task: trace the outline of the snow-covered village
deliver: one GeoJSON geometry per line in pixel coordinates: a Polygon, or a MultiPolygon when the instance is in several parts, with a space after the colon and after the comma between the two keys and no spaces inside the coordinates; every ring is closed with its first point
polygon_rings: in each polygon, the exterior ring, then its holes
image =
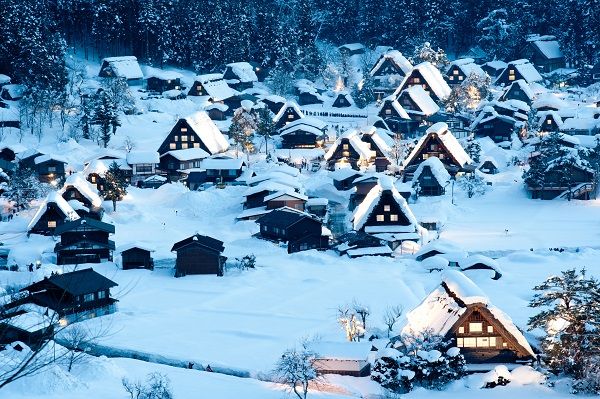
{"type": "Polygon", "coordinates": [[[0,399],[249,399],[590,398],[600,396],[600,64],[600,3],[596,0],[517,1],[311,0],[0,0],[0,399]]]}

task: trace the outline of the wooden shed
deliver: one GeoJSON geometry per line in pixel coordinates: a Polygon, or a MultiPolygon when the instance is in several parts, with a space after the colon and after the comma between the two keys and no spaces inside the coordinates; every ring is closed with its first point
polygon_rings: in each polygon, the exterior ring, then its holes
{"type": "Polygon", "coordinates": [[[214,274],[218,276],[222,276],[225,262],[227,258],[222,255],[224,248],[223,242],[214,238],[198,234],[192,236],[174,244],[171,251],[177,253],[177,258],[175,268],[175,277],[182,277],[187,275],[200,274],[214,274]]]}
{"type": "Polygon", "coordinates": [[[131,243],[120,247],[116,251],[121,254],[121,262],[123,270],[136,269],[146,269],[153,270],[154,266],[154,262],[151,254],[154,250],[142,244],[131,243]]]}

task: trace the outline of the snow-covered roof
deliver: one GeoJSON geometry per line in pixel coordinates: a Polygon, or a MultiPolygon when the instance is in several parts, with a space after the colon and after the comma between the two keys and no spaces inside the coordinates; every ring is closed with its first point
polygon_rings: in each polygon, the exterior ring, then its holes
{"type": "Polygon", "coordinates": [[[519,87],[527,97],[531,100],[533,100],[535,96],[533,91],[529,85],[525,80],[521,79],[520,79],[511,83],[511,85],[506,88],[504,94],[505,95],[511,90],[512,90],[513,86],[519,86],[519,87]]]}
{"type": "Polygon", "coordinates": [[[386,104],[386,103],[390,103],[392,107],[401,118],[406,119],[410,119],[410,117],[407,112],[397,100],[396,96],[391,95],[391,96],[386,97],[383,101],[381,106],[380,107],[379,111],[381,114],[381,111],[386,104]]]}
{"type": "Polygon", "coordinates": [[[499,168],[499,164],[495,158],[491,156],[486,156],[481,159],[480,166],[485,164],[486,163],[491,163],[494,167],[499,168]]]}
{"type": "Polygon", "coordinates": [[[530,63],[530,61],[526,59],[522,59],[509,62],[507,68],[511,66],[512,64],[515,68],[528,83],[542,81],[543,79],[542,77],[536,69],[534,65],[530,63]]]}
{"type": "Polygon", "coordinates": [[[222,101],[238,95],[239,93],[228,85],[226,81],[221,78],[217,79],[207,80],[201,83],[207,93],[214,102],[222,101]]]}
{"type": "Polygon", "coordinates": [[[0,108],[0,122],[19,122],[21,118],[20,117],[19,112],[17,108],[0,108]]]}
{"type": "Polygon", "coordinates": [[[144,178],[144,182],[163,182],[167,181],[167,178],[163,176],[157,175],[156,174],[150,176],[145,179],[144,178]]]}
{"type": "Polygon", "coordinates": [[[199,111],[185,118],[186,121],[198,136],[209,151],[212,154],[223,152],[229,148],[229,143],[214,122],[213,122],[205,111],[199,111]]]}
{"type": "Polygon", "coordinates": [[[549,115],[552,118],[557,125],[560,130],[563,126],[563,121],[561,117],[558,112],[553,110],[548,110],[550,111],[539,111],[537,115],[538,115],[539,119],[538,121],[539,125],[539,128],[543,130],[544,127],[543,124],[549,115]]]}
{"type": "Polygon", "coordinates": [[[545,107],[557,110],[559,110],[567,106],[567,102],[562,99],[556,95],[550,92],[539,95],[538,97],[532,104],[533,109],[537,109],[545,107]]]}
{"type": "Polygon", "coordinates": [[[404,74],[408,74],[412,70],[413,66],[403,55],[400,51],[396,50],[390,50],[381,56],[377,62],[370,71],[371,75],[374,75],[381,68],[384,63],[388,60],[392,62],[401,69],[404,74]]]}
{"type": "Polygon", "coordinates": [[[424,255],[428,253],[433,251],[438,252],[444,254],[447,259],[452,258],[451,260],[456,260],[466,258],[468,255],[468,253],[452,243],[441,239],[439,239],[430,242],[423,246],[414,254],[416,259],[420,259],[424,255]],[[451,254],[447,257],[446,254],[451,254]]]}
{"type": "Polygon", "coordinates": [[[307,207],[312,206],[327,206],[329,202],[330,201],[326,198],[309,198],[308,200],[307,198],[306,205],[307,207]]]}
{"type": "Polygon", "coordinates": [[[144,77],[141,69],[135,56],[122,56],[120,57],[109,57],[103,59],[103,63],[107,62],[111,67],[116,76],[121,77],[128,79],[140,79],[144,77]]]}
{"type": "Polygon", "coordinates": [[[437,122],[426,130],[426,134],[422,137],[406,159],[402,162],[405,167],[417,156],[426,140],[430,134],[437,134],[442,143],[458,163],[462,166],[473,162],[460,143],[449,130],[448,125],[444,122],[437,122]]]}
{"type": "Polygon", "coordinates": [[[236,170],[241,169],[244,162],[242,158],[208,158],[203,160],[201,164],[201,168],[208,170],[236,170]]]}
{"type": "Polygon", "coordinates": [[[257,77],[253,67],[250,63],[246,62],[238,62],[234,63],[230,63],[226,65],[238,78],[242,82],[254,82],[258,81],[258,77],[257,77]]]}
{"type": "Polygon", "coordinates": [[[439,111],[440,107],[435,103],[427,91],[421,86],[416,85],[408,88],[403,91],[413,100],[416,105],[421,111],[407,110],[408,113],[414,113],[427,116],[434,114],[439,111]]]}
{"type": "Polygon", "coordinates": [[[41,163],[46,162],[51,160],[67,164],[67,161],[63,158],[62,157],[48,154],[44,154],[34,158],[34,163],[37,165],[41,163]]]}
{"type": "Polygon", "coordinates": [[[0,74],[0,85],[5,85],[10,83],[11,79],[9,76],[2,74],[0,74]]]}
{"type": "Polygon", "coordinates": [[[294,109],[296,113],[301,117],[299,118],[303,118],[305,117],[299,106],[296,102],[292,101],[287,101],[280,109],[278,113],[274,116],[273,121],[273,122],[277,123],[285,114],[287,109],[291,107],[292,108],[294,109]]]}
{"type": "Polygon", "coordinates": [[[394,251],[387,245],[380,245],[382,246],[367,247],[351,249],[346,250],[346,254],[351,257],[368,256],[372,256],[391,255],[394,251]]]}
{"type": "Polygon", "coordinates": [[[450,176],[445,168],[443,163],[436,157],[430,157],[418,165],[413,176],[413,180],[417,181],[425,169],[425,167],[429,167],[434,177],[440,185],[444,186],[443,185],[450,180],[450,176]]]}
{"type": "Polygon", "coordinates": [[[61,196],[59,192],[53,191],[48,194],[46,198],[31,220],[28,225],[28,230],[31,230],[38,222],[47,210],[49,203],[54,203],[61,211],[65,216],[67,221],[73,221],[79,219],[79,216],[67,201],[61,196]]]}
{"type": "Polygon", "coordinates": [[[26,90],[26,86],[21,84],[6,84],[1,87],[1,91],[5,91],[9,94],[11,98],[15,99],[16,98],[21,98],[24,94],[26,90]]]}
{"type": "Polygon", "coordinates": [[[464,58],[453,61],[450,65],[450,67],[455,66],[459,68],[463,73],[467,77],[473,74],[483,77],[485,77],[486,74],[480,66],[476,64],[473,58],[464,58]]]}
{"type": "Polygon", "coordinates": [[[173,80],[180,79],[184,76],[182,74],[172,70],[165,70],[147,66],[144,69],[144,75],[146,79],[153,78],[157,78],[163,80],[173,80]]]}
{"type": "Polygon", "coordinates": [[[158,164],[160,161],[158,152],[154,151],[149,151],[133,150],[128,153],[126,157],[127,163],[131,165],[136,164],[158,164]]]}
{"type": "Polygon", "coordinates": [[[384,192],[390,192],[394,200],[397,204],[399,208],[409,221],[409,225],[405,226],[381,226],[385,232],[392,232],[384,227],[394,227],[394,232],[403,233],[413,233],[417,230],[418,222],[408,205],[405,199],[400,194],[394,185],[392,179],[387,176],[382,176],[377,185],[372,188],[364,199],[354,211],[352,217],[353,226],[354,230],[358,231],[362,229],[367,221],[373,210],[379,203],[384,192]]]}
{"type": "Polygon", "coordinates": [[[315,341],[310,343],[310,349],[317,354],[318,358],[326,357],[326,358],[342,360],[366,360],[372,345],[370,342],[337,342],[315,341]]]}
{"type": "Polygon", "coordinates": [[[591,131],[596,128],[600,128],[600,120],[592,117],[577,117],[573,118],[565,118],[561,127],[561,131],[576,130],[584,130],[591,131]]]}
{"type": "Polygon", "coordinates": [[[225,104],[221,103],[214,103],[209,105],[204,108],[207,112],[208,111],[215,109],[218,110],[222,112],[226,112],[229,108],[229,106],[225,104]]]}
{"type": "Polygon", "coordinates": [[[369,135],[375,144],[379,149],[385,153],[389,153],[392,149],[394,145],[394,141],[392,137],[387,134],[385,130],[381,129],[376,129],[375,127],[371,127],[369,131],[363,133],[363,135],[369,135]]]}
{"type": "Polygon", "coordinates": [[[563,58],[564,56],[560,48],[559,42],[555,40],[543,40],[551,38],[554,39],[551,35],[550,37],[542,37],[538,40],[532,40],[531,43],[548,59],[554,59],[563,58]]]}
{"type": "Polygon", "coordinates": [[[278,198],[283,196],[287,196],[292,197],[296,199],[305,201],[308,200],[308,197],[302,194],[300,194],[292,190],[288,189],[284,191],[279,191],[264,197],[264,202],[267,202],[278,198]]]}
{"type": "Polygon", "coordinates": [[[482,65],[484,65],[496,70],[502,70],[506,68],[508,64],[506,62],[499,60],[495,60],[493,61],[489,61],[482,65]]]}
{"type": "MultiPolygon", "coordinates": [[[[437,98],[444,100],[450,95],[451,89],[438,69],[434,65],[427,61],[414,66],[414,70],[419,72],[437,98]]],[[[407,84],[411,74],[407,74],[402,82],[394,94],[396,96],[398,96],[400,92],[407,84]]]]}
{"type": "Polygon", "coordinates": [[[207,158],[211,155],[207,153],[207,152],[200,148],[187,148],[189,149],[171,150],[160,156],[162,157],[168,154],[172,155],[175,158],[180,161],[185,161],[201,159],[207,158]]]}
{"type": "Polygon", "coordinates": [[[324,132],[327,126],[327,123],[317,118],[309,116],[293,121],[282,127],[280,131],[280,135],[285,135],[300,130],[302,130],[316,134],[317,136],[321,136],[324,132]]]}
{"type": "Polygon", "coordinates": [[[40,313],[34,312],[26,312],[1,320],[1,323],[6,324],[24,331],[30,332],[34,332],[50,327],[52,323],[51,318],[40,313]]]}
{"type": "Polygon", "coordinates": [[[475,254],[467,257],[459,262],[460,269],[467,269],[475,265],[480,263],[485,265],[497,271],[500,271],[500,269],[497,261],[487,256],[479,254],[475,254]]]}
{"type": "Polygon", "coordinates": [[[351,51],[355,51],[365,49],[365,47],[363,44],[359,43],[347,43],[349,44],[344,44],[340,46],[339,45],[339,49],[346,49],[351,51]]]}
{"type": "Polygon", "coordinates": [[[329,173],[330,177],[334,180],[341,181],[357,175],[362,175],[362,172],[352,169],[354,168],[348,167],[344,167],[346,168],[339,168],[329,173]]]}
{"type": "Polygon", "coordinates": [[[68,188],[72,187],[76,189],[95,207],[100,207],[102,204],[102,200],[98,194],[96,188],[89,182],[83,177],[81,173],[75,173],[68,176],[62,189],[59,191],[62,195],[68,188]]]}
{"type": "Polygon", "coordinates": [[[302,188],[302,185],[295,176],[292,176],[288,174],[276,171],[270,171],[272,172],[262,173],[249,179],[248,180],[248,185],[253,186],[265,181],[273,181],[293,188],[298,189],[302,188]]]}
{"type": "Polygon", "coordinates": [[[265,180],[256,185],[257,186],[250,187],[244,192],[243,196],[246,197],[263,191],[274,192],[281,191],[285,191],[290,188],[290,186],[276,181],[269,180],[265,180]]]}
{"type": "Polygon", "coordinates": [[[412,334],[430,330],[435,334],[446,335],[456,324],[467,310],[466,306],[477,304],[488,309],[495,319],[499,321],[507,332],[514,338],[525,351],[534,356],[533,350],[523,335],[506,314],[496,307],[490,304],[488,298],[478,286],[461,272],[454,270],[445,270],[441,284],[425,298],[423,302],[407,314],[407,323],[401,332],[405,334],[412,334]]]}
{"type": "Polygon", "coordinates": [[[374,151],[371,150],[369,145],[361,140],[358,135],[357,131],[350,131],[340,136],[325,155],[325,160],[329,160],[334,154],[337,148],[342,142],[342,140],[347,139],[350,145],[359,155],[361,159],[368,160],[375,156],[374,151]]]}

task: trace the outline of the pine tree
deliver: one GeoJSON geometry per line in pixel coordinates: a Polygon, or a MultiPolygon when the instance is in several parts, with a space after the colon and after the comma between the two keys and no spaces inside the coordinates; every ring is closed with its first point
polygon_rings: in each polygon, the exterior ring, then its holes
{"type": "Polygon", "coordinates": [[[104,176],[103,183],[98,193],[106,200],[112,201],[113,205],[113,211],[116,211],[116,202],[122,200],[127,193],[127,187],[129,184],[125,173],[116,162],[112,162],[109,167],[104,176]]]}
{"type": "Polygon", "coordinates": [[[542,343],[545,357],[545,361],[552,372],[564,374],[579,379],[585,377],[586,364],[589,359],[600,353],[600,338],[597,334],[600,328],[600,314],[597,301],[600,297],[600,283],[595,279],[587,276],[585,270],[570,269],[563,272],[559,275],[550,277],[541,284],[533,288],[537,292],[530,303],[530,307],[544,309],[529,319],[529,328],[534,329],[538,328],[544,330],[547,334],[542,343]]]}
{"type": "Polygon", "coordinates": [[[51,189],[50,185],[40,182],[36,176],[34,171],[28,168],[25,168],[19,165],[13,173],[5,188],[4,196],[14,203],[14,206],[18,209],[23,209],[27,207],[32,200],[40,198],[46,195],[51,189]]]}
{"type": "Polygon", "coordinates": [[[512,39],[513,41],[512,27],[508,21],[508,14],[506,10],[502,8],[493,10],[484,18],[476,24],[479,31],[478,42],[482,49],[486,51],[492,58],[499,59],[506,59],[512,51],[512,39]]]}
{"type": "Polygon", "coordinates": [[[246,109],[243,107],[239,107],[234,113],[229,130],[229,137],[233,140],[236,145],[236,157],[238,157],[240,148],[246,153],[249,161],[250,154],[254,149],[253,139],[257,126],[257,122],[254,114],[250,112],[250,109],[246,109]]]}
{"type": "Polygon", "coordinates": [[[270,138],[277,134],[277,130],[273,122],[273,118],[272,114],[268,108],[264,107],[260,108],[256,111],[256,135],[263,137],[265,145],[265,151],[267,155],[267,160],[271,160],[271,155],[268,148],[268,142],[270,138]]]}
{"type": "Polygon", "coordinates": [[[466,148],[464,149],[474,162],[478,164],[480,161],[481,151],[481,147],[478,141],[471,137],[472,138],[469,138],[466,148]]]}
{"type": "Polygon", "coordinates": [[[117,128],[120,124],[116,110],[115,104],[112,101],[106,91],[100,91],[99,98],[96,102],[93,119],[91,123],[95,125],[99,125],[101,134],[100,138],[105,148],[107,147],[111,137],[111,132],[115,133],[117,128]]]}

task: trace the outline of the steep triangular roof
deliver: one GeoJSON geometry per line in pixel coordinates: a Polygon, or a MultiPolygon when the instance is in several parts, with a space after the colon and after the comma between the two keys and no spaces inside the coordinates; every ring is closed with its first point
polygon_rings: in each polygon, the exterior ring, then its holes
{"type": "Polygon", "coordinates": [[[400,51],[396,50],[391,50],[383,54],[382,54],[371,70],[370,73],[373,77],[386,62],[390,62],[399,69],[400,72],[405,75],[410,72],[413,67],[410,62],[406,59],[400,51]]]}
{"type": "Polygon", "coordinates": [[[224,247],[223,242],[214,238],[207,236],[198,234],[194,234],[194,235],[185,239],[175,243],[172,247],[171,251],[177,251],[182,248],[189,245],[194,244],[200,245],[209,249],[220,253],[224,251],[224,247]]]}
{"type": "Polygon", "coordinates": [[[211,154],[220,153],[226,151],[229,147],[229,142],[210,118],[207,113],[203,111],[199,111],[185,118],[186,121],[204,144],[211,154]]]}
{"type": "Polygon", "coordinates": [[[374,151],[371,151],[368,144],[362,141],[358,135],[357,131],[349,131],[338,138],[325,155],[325,160],[329,160],[335,153],[338,147],[344,139],[347,139],[349,143],[355,151],[359,154],[361,158],[366,160],[371,159],[374,155],[374,151]]]}
{"type": "Polygon", "coordinates": [[[61,196],[58,192],[54,191],[49,193],[44,201],[32,219],[29,223],[27,229],[30,230],[34,227],[44,214],[47,210],[50,203],[54,203],[57,207],[63,214],[66,221],[71,221],[79,219],[79,215],[75,211],[71,205],[63,198],[61,196]]]}
{"type": "Polygon", "coordinates": [[[411,165],[418,155],[423,151],[424,147],[429,140],[435,138],[439,139],[439,143],[443,146],[454,162],[457,166],[462,167],[473,162],[456,138],[450,132],[447,124],[443,122],[438,122],[427,129],[426,134],[422,137],[406,159],[402,162],[404,167],[411,165]]]}
{"type": "Polygon", "coordinates": [[[408,87],[409,80],[416,70],[419,72],[433,93],[438,99],[443,100],[447,98],[451,93],[451,89],[438,69],[432,64],[426,61],[415,66],[411,72],[406,75],[402,82],[394,93],[394,96],[398,97],[401,92],[408,87]]]}

